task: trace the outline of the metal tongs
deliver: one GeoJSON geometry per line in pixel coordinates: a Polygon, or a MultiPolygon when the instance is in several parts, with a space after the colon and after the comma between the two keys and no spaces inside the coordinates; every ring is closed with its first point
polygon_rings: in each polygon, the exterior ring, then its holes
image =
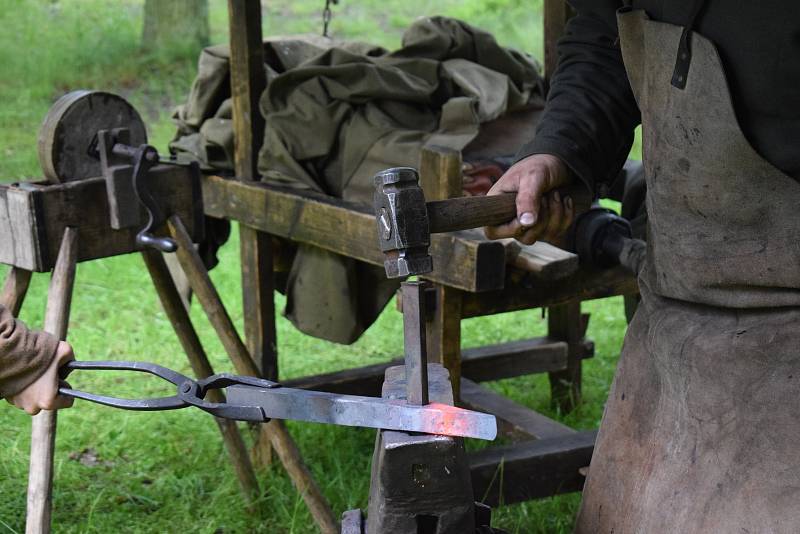
{"type": "Polygon", "coordinates": [[[272,418],[425,433],[493,440],[497,434],[496,418],[492,415],[436,403],[421,405],[410,404],[403,400],[339,394],[284,387],[278,383],[259,378],[226,374],[216,374],[200,380],[195,380],[175,371],[152,363],[117,361],[71,361],[62,367],[60,375],[63,380],[75,370],[109,370],[132,371],[152,374],[175,385],[176,395],[145,399],[126,399],[90,393],[66,387],[59,388],[60,394],[122,409],[142,411],[158,411],[180,409],[192,406],[218,417],[243,421],[266,422],[272,418]],[[227,389],[227,402],[216,403],[205,400],[206,395],[213,389],[227,389]]]}
{"type": "Polygon", "coordinates": [[[223,389],[233,385],[243,385],[265,389],[281,387],[278,383],[253,377],[232,375],[226,373],[213,375],[201,380],[195,380],[175,371],[156,364],[144,362],[116,361],[70,361],[60,369],[60,379],[66,379],[73,370],[116,370],[133,371],[152,374],[177,386],[177,392],[174,396],[143,399],[126,399],[90,393],[65,387],[59,387],[59,394],[81,399],[116,408],[138,411],[159,411],[179,409],[194,406],[218,417],[246,421],[265,422],[269,420],[258,406],[244,406],[225,403],[215,403],[206,401],[205,396],[211,389],[223,389]]]}

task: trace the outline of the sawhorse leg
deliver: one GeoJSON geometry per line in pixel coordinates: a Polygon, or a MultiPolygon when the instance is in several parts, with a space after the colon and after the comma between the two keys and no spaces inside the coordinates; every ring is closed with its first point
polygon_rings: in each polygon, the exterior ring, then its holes
{"type": "MultiPolygon", "coordinates": [[[[169,232],[178,245],[176,254],[194,292],[222,343],[225,350],[240,375],[259,376],[259,371],[232,322],[198,254],[191,245],[191,238],[179,217],[173,216],[168,221],[169,232]]],[[[317,525],[324,534],[339,532],[338,523],[329,505],[302,459],[294,441],[280,421],[273,421],[260,426],[260,442],[271,443],[291,478],[295,486],[304,499],[317,525]]]]}
{"type": "Polygon", "coordinates": [[[0,302],[13,316],[18,316],[20,311],[28,289],[32,275],[31,271],[26,270],[15,267],[12,267],[7,276],[3,289],[2,295],[0,295],[0,302]]]}
{"type": "MultiPolygon", "coordinates": [[[[49,533],[51,524],[53,462],[57,417],[57,411],[42,411],[32,419],[31,446],[27,506],[26,533],[49,533]]],[[[72,228],[67,228],[62,239],[58,257],[51,279],[44,322],[44,330],[62,340],[66,339],[76,268],[78,244],[78,231],[72,228]]]]}
{"type": "MultiPolygon", "coordinates": [[[[203,378],[215,374],[191,321],[182,299],[170,273],[165,260],[161,253],[153,250],[144,250],[142,255],[163,307],[188,358],[196,378],[203,378]]],[[[244,442],[235,421],[219,418],[214,418],[221,432],[226,449],[231,458],[240,484],[251,506],[260,493],[257,479],[244,442]]],[[[207,395],[208,400],[215,403],[225,402],[224,395],[218,390],[210,390],[207,395]]]]}

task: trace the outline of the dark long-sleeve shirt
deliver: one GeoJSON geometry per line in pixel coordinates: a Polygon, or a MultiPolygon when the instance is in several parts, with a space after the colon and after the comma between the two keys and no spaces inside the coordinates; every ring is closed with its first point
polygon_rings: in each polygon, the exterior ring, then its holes
{"type": "MultiPolygon", "coordinates": [[[[518,158],[538,153],[558,155],[581,180],[592,188],[615,177],[627,157],[640,116],[625,73],[618,41],[616,10],[624,4],[621,0],[569,0],[578,14],[568,22],[565,35],[558,44],[559,64],[552,80],[546,109],[533,140],[521,149],[518,158]]],[[[692,28],[717,46],[729,83],[738,120],[745,135],[760,155],[787,174],[800,179],[800,2],[793,0],[764,0],[757,2],[735,2],[731,0],[706,0],[692,28]]],[[[685,26],[697,0],[633,0],[632,8],[643,9],[652,20],[685,26]]]]}
{"type": "Polygon", "coordinates": [[[21,321],[14,318],[12,314],[0,304],[0,398],[6,398],[19,393],[43,374],[54,358],[58,344],[58,338],[43,332],[30,331],[21,321]]]}

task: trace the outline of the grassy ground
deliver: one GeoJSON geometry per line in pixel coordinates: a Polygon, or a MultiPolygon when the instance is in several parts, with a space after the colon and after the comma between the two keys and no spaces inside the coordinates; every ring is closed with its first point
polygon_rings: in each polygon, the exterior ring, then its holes
{"type": "MultiPolygon", "coordinates": [[[[314,532],[310,516],[282,470],[273,468],[260,473],[261,484],[268,488],[257,514],[248,514],[241,503],[235,478],[211,418],[197,411],[137,414],[82,403],[60,415],[55,470],[54,522],[55,532],[314,532]]],[[[172,134],[168,112],[186,93],[193,75],[196,50],[170,50],[147,56],[138,49],[142,9],[141,2],[0,0],[0,93],[0,177],[6,181],[38,177],[35,144],[37,127],[52,102],[66,91],[78,88],[99,88],[125,94],[144,115],[153,141],[162,149],[172,134]]],[[[189,369],[138,257],[134,255],[83,264],[79,266],[69,336],[80,359],[136,359],[157,362],[187,373],[189,369]]],[[[517,0],[424,1],[343,0],[335,9],[332,33],[396,47],[402,30],[416,16],[430,14],[456,15],[494,32],[501,42],[541,55],[540,2],[517,0]]],[[[599,421],[625,327],[620,298],[584,304],[592,316],[589,334],[596,342],[596,357],[585,364],[585,402],[569,416],[550,411],[549,390],[545,376],[522,377],[490,385],[514,399],[578,428],[593,428],[599,421]]],[[[375,431],[293,423],[288,424],[324,492],[337,512],[367,505],[369,463],[375,431]]],[[[379,362],[402,352],[401,319],[391,304],[373,327],[353,346],[338,346],[301,335],[282,318],[277,326],[283,378],[379,362]]],[[[23,532],[30,421],[24,414],[9,407],[0,410],[0,532],[23,532]]],[[[497,509],[494,524],[513,532],[569,532],[580,497],[576,494],[497,509]]],[[[466,347],[544,334],[546,322],[537,310],[464,321],[463,338],[466,347]]],[[[319,32],[322,0],[269,1],[265,13],[265,34],[319,32]]],[[[242,325],[236,237],[222,251],[222,265],[211,274],[237,324],[242,325]]],[[[153,381],[107,376],[81,378],[80,386],[134,396],[167,392],[153,381]]],[[[32,325],[42,325],[47,276],[37,275],[21,316],[32,325]]],[[[192,314],[216,370],[232,369],[197,305],[192,314]]],[[[212,41],[225,41],[227,25],[225,1],[211,0],[212,41]]]]}

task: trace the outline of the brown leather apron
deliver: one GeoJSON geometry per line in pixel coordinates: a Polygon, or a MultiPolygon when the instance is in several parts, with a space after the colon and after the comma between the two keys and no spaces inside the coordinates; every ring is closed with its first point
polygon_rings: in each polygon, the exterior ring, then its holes
{"type": "Polygon", "coordinates": [[[639,279],[643,300],[629,328],[592,460],[575,531],[581,533],[800,533],[800,184],[757,155],[739,128],[720,59],[712,43],[696,33],[689,34],[691,59],[684,89],[671,85],[682,28],[652,21],[641,11],[625,10],[618,15],[621,44],[626,67],[642,116],[648,216],[648,258],[639,279]]]}

